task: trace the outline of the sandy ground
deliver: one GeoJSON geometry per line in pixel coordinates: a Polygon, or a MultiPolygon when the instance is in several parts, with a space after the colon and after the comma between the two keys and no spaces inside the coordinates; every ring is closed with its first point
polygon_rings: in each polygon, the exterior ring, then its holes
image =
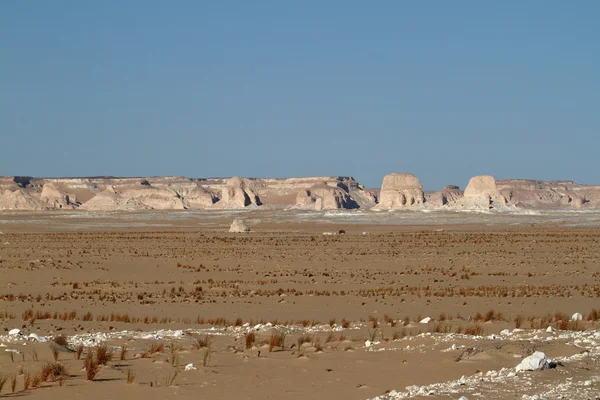
{"type": "Polygon", "coordinates": [[[600,338],[598,329],[600,305],[600,227],[595,214],[494,215],[448,214],[284,213],[254,211],[245,213],[8,213],[0,215],[0,378],[7,378],[0,395],[39,398],[154,398],[176,394],[179,398],[260,399],[339,399],[466,398],[599,398],[600,338]],[[64,337],[68,344],[55,354],[69,377],[30,384],[46,363],[54,362],[53,344],[26,338],[33,332],[43,341],[64,337]],[[537,349],[559,363],[555,369],[514,374],[514,366],[537,349]],[[87,380],[83,362],[89,352],[95,358],[100,343],[106,343],[114,354],[92,380],[87,380]],[[233,217],[243,217],[254,231],[249,234],[225,233],[233,217]],[[582,313],[583,321],[570,321],[575,312],[582,313]],[[345,235],[322,235],[342,229],[345,235]],[[20,335],[8,334],[13,328],[21,331],[20,335]],[[127,374],[136,376],[127,384],[127,374]],[[81,354],[71,352],[81,346],[81,354]]]}

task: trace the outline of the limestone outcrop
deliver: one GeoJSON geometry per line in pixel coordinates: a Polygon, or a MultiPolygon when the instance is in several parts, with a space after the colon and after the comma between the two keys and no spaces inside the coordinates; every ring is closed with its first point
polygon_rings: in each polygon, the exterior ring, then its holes
{"type": "Polygon", "coordinates": [[[260,200],[257,194],[253,191],[251,182],[250,180],[238,177],[233,177],[226,181],[225,187],[222,191],[220,200],[215,205],[220,208],[237,209],[247,207],[253,205],[257,206],[261,204],[260,200]]]}
{"type": "Polygon", "coordinates": [[[350,176],[333,176],[286,178],[188,178],[179,176],[136,178],[102,177],[40,178],[21,176],[0,177],[0,210],[34,211],[39,210],[69,210],[73,209],[107,211],[131,210],[242,209],[246,208],[331,210],[355,208],[381,210],[406,209],[489,210],[509,210],[513,208],[586,210],[600,208],[600,186],[584,185],[569,181],[543,181],[516,179],[496,180],[490,176],[479,176],[472,178],[464,193],[456,186],[446,186],[441,191],[424,193],[421,183],[415,176],[407,174],[390,174],[384,178],[381,190],[367,189],[350,176]]]}
{"type": "Polygon", "coordinates": [[[299,191],[296,197],[296,204],[297,208],[304,208],[318,210],[351,209],[354,208],[359,208],[358,204],[350,197],[349,193],[339,187],[333,187],[324,182],[310,187],[310,188],[299,191]]]}
{"type": "Polygon", "coordinates": [[[486,210],[495,209],[497,210],[506,208],[507,204],[506,200],[499,190],[493,177],[488,175],[480,175],[471,178],[463,194],[463,197],[454,202],[452,206],[456,208],[471,210],[486,210]]]}
{"type": "Polygon", "coordinates": [[[229,230],[230,233],[243,233],[250,232],[250,230],[243,220],[239,219],[235,219],[232,223],[229,230]]]}
{"type": "Polygon", "coordinates": [[[442,190],[426,194],[426,203],[431,206],[437,207],[441,207],[455,202],[463,197],[463,193],[458,186],[454,185],[446,185],[442,190]]]}
{"type": "Polygon", "coordinates": [[[383,181],[379,198],[379,204],[374,208],[378,210],[387,210],[402,209],[412,207],[418,207],[423,206],[425,200],[423,188],[418,178],[411,174],[394,173],[385,176],[383,181]]]}

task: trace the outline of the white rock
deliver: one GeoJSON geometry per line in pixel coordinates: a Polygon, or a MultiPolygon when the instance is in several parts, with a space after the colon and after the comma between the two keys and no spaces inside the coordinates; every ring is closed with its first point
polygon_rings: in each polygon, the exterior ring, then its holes
{"type": "Polygon", "coordinates": [[[534,371],[541,370],[549,368],[549,362],[546,356],[543,352],[537,351],[531,355],[523,359],[519,365],[515,367],[516,372],[523,371],[534,371]]]}
{"type": "Polygon", "coordinates": [[[185,371],[196,370],[198,369],[193,365],[195,364],[191,363],[190,363],[185,366],[185,371]]]}
{"type": "Polygon", "coordinates": [[[30,340],[34,340],[38,342],[48,342],[48,339],[40,337],[40,336],[34,333],[30,333],[28,336],[28,337],[30,340]]]}
{"type": "Polygon", "coordinates": [[[452,344],[451,349],[453,350],[457,350],[457,345],[456,344],[452,344]]]}
{"type": "Polygon", "coordinates": [[[422,324],[428,324],[431,320],[431,318],[429,317],[425,317],[427,318],[423,318],[420,322],[422,324]]]}
{"type": "Polygon", "coordinates": [[[21,354],[21,352],[19,350],[15,349],[11,349],[7,348],[6,350],[5,348],[5,352],[13,353],[17,354],[21,354]]]}
{"type": "Polygon", "coordinates": [[[8,334],[12,336],[21,336],[22,334],[21,330],[16,328],[9,331],[8,334]]]}
{"type": "Polygon", "coordinates": [[[552,326],[548,326],[546,330],[546,332],[550,333],[554,332],[554,328],[552,326]]]}
{"type": "Polygon", "coordinates": [[[468,400],[468,398],[464,396],[462,396],[457,400],[468,400]]]}
{"type": "Polygon", "coordinates": [[[372,343],[371,342],[370,340],[366,340],[365,343],[365,347],[370,347],[372,343]]]}
{"type": "Polygon", "coordinates": [[[572,315],[571,320],[576,321],[580,321],[584,318],[583,317],[581,313],[576,313],[572,315]]]}

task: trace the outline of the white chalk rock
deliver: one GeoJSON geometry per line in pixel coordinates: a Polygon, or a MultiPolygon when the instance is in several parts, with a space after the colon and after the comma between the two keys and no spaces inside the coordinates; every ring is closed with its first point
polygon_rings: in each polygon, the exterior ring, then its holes
{"type": "Polygon", "coordinates": [[[29,339],[32,340],[39,342],[48,342],[48,339],[41,337],[38,335],[34,333],[30,333],[28,336],[29,339]]]}
{"type": "Polygon", "coordinates": [[[243,233],[250,232],[250,230],[248,226],[240,219],[235,219],[231,225],[229,231],[231,233],[243,233]]]}
{"type": "Polygon", "coordinates": [[[456,344],[452,344],[451,349],[453,350],[457,350],[457,345],[456,344]]]}
{"type": "Polygon", "coordinates": [[[462,396],[457,400],[468,400],[468,398],[464,396],[462,396]]]}
{"type": "Polygon", "coordinates": [[[572,315],[571,320],[576,321],[580,321],[584,318],[583,317],[581,313],[576,313],[572,315]]]}
{"type": "Polygon", "coordinates": [[[428,324],[431,320],[431,318],[429,317],[425,317],[427,318],[423,318],[420,322],[422,324],[428,324]]]}
{"type": "Polygon", "coordinates": [[[11,330],[7,333],[11,336],[21,336],[22,334],[21,330],[16,328],[11,330]]]}
{"type": "Polygon", "coordinates": [[[536,351],[531,355],[523,359],[519,365],[515,368],[516,372],[523,371],[536,371],[545,369],[549,368],[549,361],[544,353],[539,351],[536,351]]]}
{"type": "Polygon", "coordinates": [[[198,369],[193,365],[195,364],[191,363],[190,363],[185,366],[185,371],[196,370],[198,369]]]}
{"type": "Polygon", "coordinates": [[[554,328],[552,326],[548,326],[546,330],[547,333],[551,333],[554,332],[554,328]]]}
{"type": "Polygon", "coordinates": [[[372,343],[371,342],[370,340],[366,340],[365,343],[365,347],[370,347],[372,343]]]}

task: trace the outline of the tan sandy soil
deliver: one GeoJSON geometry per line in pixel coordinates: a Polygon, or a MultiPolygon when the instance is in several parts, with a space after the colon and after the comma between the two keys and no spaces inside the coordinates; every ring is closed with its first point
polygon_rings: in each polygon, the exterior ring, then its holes
{"type": "MultiPolygon", "coordinates": [[[[527,373],[517,383],[472,381],[462,386],[468,398],[517,398],[575,378],[576,382],[591,382],[581,390],[599,390],[597,345],[594,337],[577,337],[584,328],[592,336],[600,318],[590,311],[600,308],[600,227],[573,227],[557,223],[469,225],[400,225],[314,222],[250,214],[251,234],[226,234],[232,215],[221,215],[200,221],[186,219],[184,214],[162,226],[159,218],[146,225],[134,224],[139,219],[116,214],[53,220],[55,214],[3,214],[0,232],[0,340],[14,355],[0,348],[0,374],[17,374],[16,393],[33,398],[155,398],[176,394],[181,398],[307,399],[369,399],[391,390],[404,391],[406,386],[431,384],[513,367],[536,349],[565,362],[556,369],[527,373]],[[80,360],[70,353],[57,354],[71,376],[61,385],[50,381],[23,392],[26,371],[37,375],[44,363],[53,359],[50,345],[7,335],[14,328],[48,338],[65,335],[72,349],[86,345],[80,360]],[[113,346],[115,354],[91,382],[86,380],[83,358],[94,349],[92,339],[113,346]],[[207,333],[211,341],[210,360],[203,366],[206,349],[193,347],[207,333]],[[164,343],[163,351],[140,357],[152,344],[164,343]],[[246,350],[245,335],[252,331],[257,336],[255,346],[246,350]],[[519,315],[524,333],[510,334],[519,315]],[[324,236],[321,232],[345,229],[346,235],[324,236]],[[286,332],[283,346],[268,343],[286,332]],[[574,312],[583,313],[583,322],[569,321],[574,312]],[[125,382],[128,370],[135,372],[134,384],[125,382]],[[126,359],[119,361],[119,348],[126,345],[126,359]],[[562,330],[546,334],[548,325],[562,330]],[[183,371],[190,362],[198,369],[183,371]],[[50,223],[26,223],[46,218],[50,223]],[[379,343],[365,347],[367,338],[379,343]],[[433,318],[429,323],[418,323],[425,317],[433,318]],[[297,339],[309,336],[301,347],[297,339]],[[591,353],[577,357],[585,348],[591,353]]],[[[445,394],[438,388],[440,398],[460,398],[460,391],[445,394]]],[[[10,376],[0,395],[12,395],[10,376]]]]}

